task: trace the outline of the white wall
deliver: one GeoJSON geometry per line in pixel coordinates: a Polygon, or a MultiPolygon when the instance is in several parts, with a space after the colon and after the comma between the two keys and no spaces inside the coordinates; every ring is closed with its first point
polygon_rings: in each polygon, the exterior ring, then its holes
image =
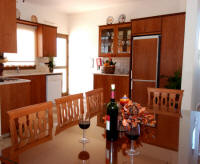
{"type": "Polygon", "coordinates": [[[113,16],[115,20],[115,24],[117,22],[119,15],[123,13],[127,16],[127,22],[134,18],[153,16],[158,15],[185,11],[185,0],[171,0],[169,3],[169,0],[136,0],[131,3],[125,4],[111,8],[103,9],[101,10],[78,14],[69,15],[69,35],[70,33],[69,40],[69,90],[70,94],[87,91],[88,90],[93,89],[93,76],[91,68],[91,58],[98,57],[98,26],[106,24],[106,18],[109,16],[113,16]]]}
{"type": "Polygon", "coordinates": [[[31,4],[27,1],[24,2],[26,3],[22,3],[21,0],[20,1],[18,0],[17,7],[20,10],[21,14],[21,19],[28,20],[30,21],[32,15],[36,15],[38,18],[38,22],[41,23],[47,24],[55,26],[59,27],[58,28],[58,33],[68,34],[68,18],[67,14],[56,11],[53,9],[40,6],[31,4]]]}
{"type": "Polygon", "coordinates": [[[200,103],[200,54],[198,49],[199,45],[199,41],[200,23],[200,4],[199,0],[195,0],[191,1],[192,0],[187,0],[186,19],[185,33],[184,50],[183,62],[182,79],[182,89],[184,90],[184,94],[182,108],[188,110],[195,109],[197,103],[200,103]]]}

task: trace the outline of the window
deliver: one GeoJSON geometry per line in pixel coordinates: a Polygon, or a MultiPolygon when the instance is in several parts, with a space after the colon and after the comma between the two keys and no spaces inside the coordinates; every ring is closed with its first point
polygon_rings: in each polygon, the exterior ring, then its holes
{"type": "Polygon", "coordinates": [[[62,82],[63,82],[62,85],[62,90],[63,94],[68,94],[68,69],[67,65],[68,61],[67,62],[68,58],[67,50],[68,42],[68,36],[66,35],[58,34],[57,39],[57,57],[54,58],[55,64],[56,68],[55,66],[54,72],[62,72],[63,77],[62,82]]]}
{"type": "Polygon", "coordinates": [[[4,53],[4,56],[7,57],[8,61],[8,62],[3,65],[7,66],[31,66],[35,65],[36,43],[36,27],[34,26],[25,25],[21,24],[17,24],[17,53],[4,53]]]}

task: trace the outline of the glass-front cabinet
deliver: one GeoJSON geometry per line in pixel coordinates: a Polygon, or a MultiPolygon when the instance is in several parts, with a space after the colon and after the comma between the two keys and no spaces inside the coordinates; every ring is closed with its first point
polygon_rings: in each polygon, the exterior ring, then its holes
{"type": "Polygon", "coordinates": [[[131,50],[131,25],[127,24],[123,25],[118,25],[117,30],[117,55],[120,56],[128,56],[130,54],[131,50]]]}
{"type": "Polygon", "coordinates": [[[99,57],[110,57],[108,56],[115,57],[125,57],[130,56],[131,48],[131,23],[125,23],[121,24],[108,25],[100,26],[99,29],[99,57]]]}
{"type": "Polygon", "coordinates": [[[115,53],[115,47],[114,49],[115,43],[115,38],[116,30],[115,26],[111,25],[107,26],[104,26],[100,27],[99,34],[100,32],[99,38],[100,36],[99,40],[100,44],[99,45],[99,56],[104,57],[111,56],[113,57],[115,53]]]}

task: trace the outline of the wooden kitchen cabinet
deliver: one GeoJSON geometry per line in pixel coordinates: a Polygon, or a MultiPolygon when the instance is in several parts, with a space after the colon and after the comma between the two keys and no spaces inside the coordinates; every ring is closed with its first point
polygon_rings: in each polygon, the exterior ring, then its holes
{"type": "Polygon", "coordinates": [[[31,99],[30,104],[34,104],[41,103],[46,101],[46,75],[31,75],[27,76],[18,76],[14,78],[24,79],[31,80],[31,92],[30,90],[31,94],[31,99]]]}
{"type": "Polygon", "coordinates": [[[57,27],[49,26],[50,25],[39,24],[38,26],[37,33],[37,37],[38,51],[37,56],[40,57],[56,57],[56,43],[57,31],[57,27]]]}
{"type": "Polygon", "coordinates": [[[114,57],[116,53],[116,47],[115,49],[116,45],[116,27],[113,25],[108,25],[106,26],[100,26],[99,29],[99,57],[107,57],[109,56],[114,57]]]}
{"type": "Polygon", "coordinates": [[[20,83],[10,84],[0,85],[0,100],[1,118],[1,134],[4,134],[9,132],[9,118],[7,112],[10,110],[16,109],[22,107],[30,105],[30,101],[31,89],[30,82],[26,82],[24,83],[20,83]]]}
{"type": "Polygon", "coordinates": [[[108,103],[110,100],[110,98],[111,84],[115,84],[115,97],[116,101],[119,101],[121,97],[123,97],[125,93],[128,97],[129,89],[129,76],[125,76],[109,75],[94,74],[94,89],[101,88],[103,88],[104,96],[104,103],[108,103]]]}
{"type": "Polygon", "coordinates": [[[124,23],[120,24],[104,25],[99,27],[99,57],[110,57],[108,56],[115,57],[128,57],[130,56],[131,44],[131,23],[124,23]]]}
{"type": "Polygon", "coordinates": [[[144,18],[136,19],[132,20],[132,35],[140,35],[155,34],[159,34],[161,31],[161,17],[159,16],[157,17],[148,18],[144,18]]]}
{"type": "Polygon", "coordinates": [[[16,1],[12,0],[1,0],[0,3],[0,52],[16,53],[17,51],[17,46],[16,29],[16,1]]]}
{"type": "Polygon", "coordinates": [[[182,71],[183,52],[184,42],[185,21],[185,13],[181,13],[177,14],[169,15],[162,17],[162,37],[161,46],[160,65],[160,87],[164,87],[167,83],[167,78],[161,78],[164,76],[173,76],[175,71],[179,70],[182,71]]]}

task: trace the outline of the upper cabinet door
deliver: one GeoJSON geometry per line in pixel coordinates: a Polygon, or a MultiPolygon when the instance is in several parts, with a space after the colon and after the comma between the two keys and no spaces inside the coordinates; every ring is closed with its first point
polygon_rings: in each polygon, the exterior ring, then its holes
{"type": "Polygon", "coordinates": [[[131,44],[131,23],[130,22],[126,23],[119,24],[100,26],[99,29],[99,57],[107,57],[111,56],[112,57],[128,57],[130,56],[131,44]]]}
{"type": "Polygon", "coordinates": [[[153,34],[157,34],[161,32],[161,17],[154,17],[152,18],[144,18],[140,19],[132,20],[132,34],[134,35],[138,35],[153,34]]]}
{"type": "Polygon", "coordinates": [[[127,23],[125,24],[121,24],[117,25],[117,36],[116,34],[117,40],[117,52],[116,56],[119,57],[128,57],[130,56],[131,48],[131,23],[127,23]]]}
{"type": "Polygon", "coordinates": [[[37,32],[38,36],[38,56],[41,57],[56,57],[56,41],[57,31],[57,27],[50,26],[46,25],[39,25],[38,28],[37,32]]]}
{"type": "Polygon", "coordinates": [[[0,52],[16,53],[17,51],[16,31],[16,1],[14,0],[0,0],[0,52]]]}
{"type": "Polygon", "coordinates": [[[104,57],[113,56],[111,57],[115,56],[116,53],[115,49],[116,51],[116,35],[115,37],[116,33],[116,27],[113,25],[109,25],[107,26],[103,26],[99,28],[99,57],[104,57]]]}

